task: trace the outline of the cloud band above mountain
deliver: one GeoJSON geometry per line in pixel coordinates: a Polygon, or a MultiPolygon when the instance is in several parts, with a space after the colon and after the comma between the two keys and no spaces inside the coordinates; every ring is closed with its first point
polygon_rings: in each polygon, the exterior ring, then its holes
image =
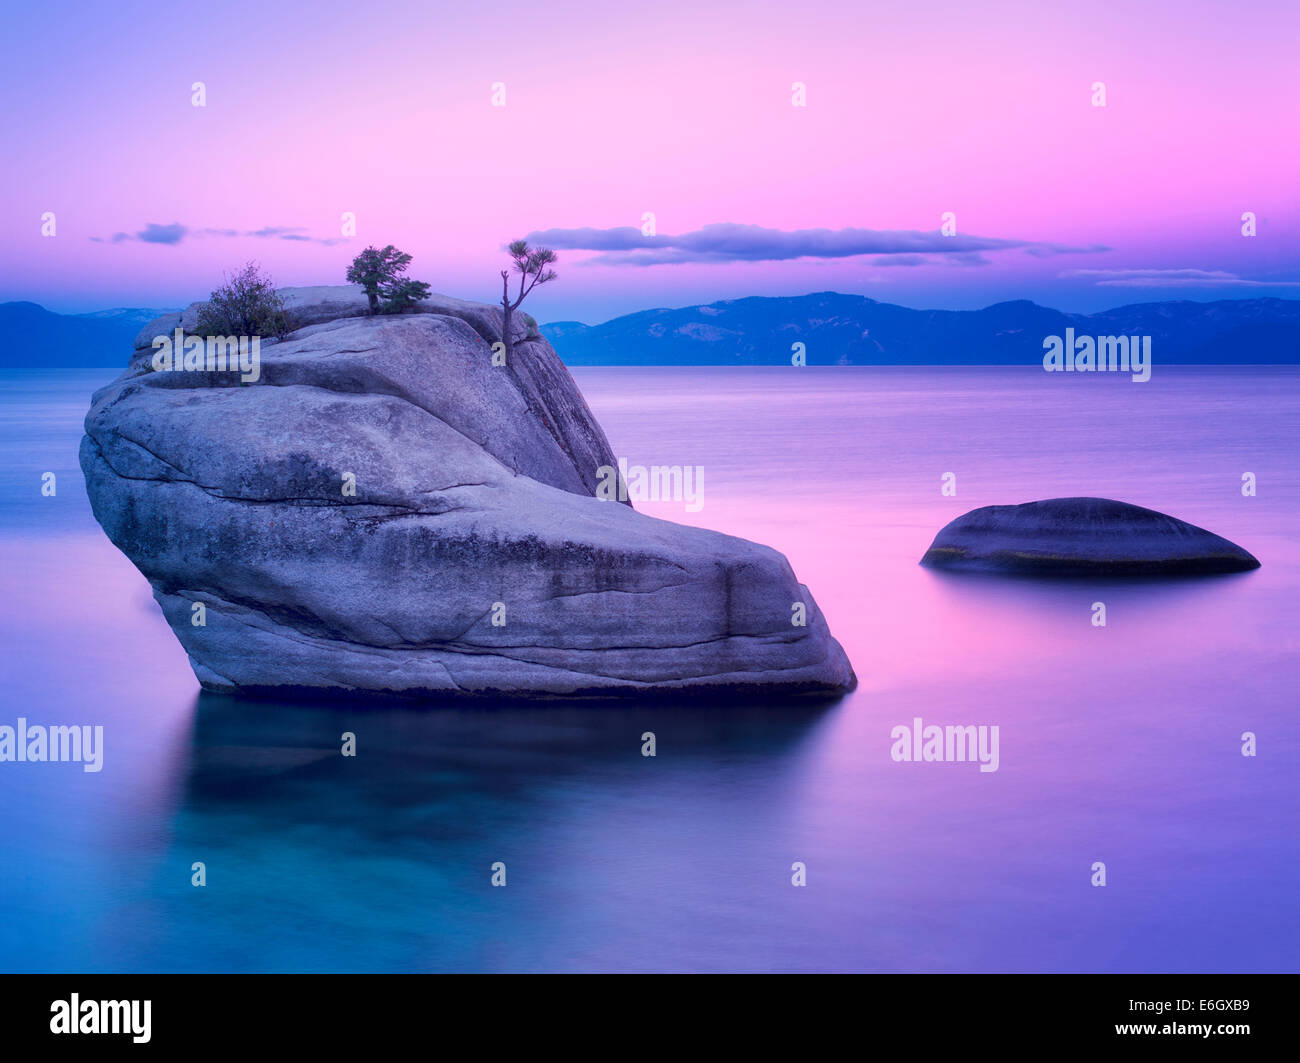
{"type": "Polygon", "coordinates": [[[1228,271],[1181,268],[1174,269],[1079,269],[1062,272],[1061,277],[1091,279],[1097,286],[1110,287],[1158,288],[1163,287],[1203,287],[1218,288],[1241,287],[1300,287],[1300,281],[1266,280],[1244,278],[1228,271]]]}
{"type": "Polygon", "coordinates": [[[598,251],[585,265],[645,266],[675,264],[785,261],[804,258],[839,259],[862,256],[899,256],[892,264],[887,257],[881,264],[918,265],[938,258],[965,265],[987,264],[982,252],[1018,250],[1039,256],[1100,252],[1110,250],[1102,245],[1080,246],[959,234],[946,236],[937,231],[875,230],[862,228],[782,230],[738,223],[715,223],[680,235],[644,235],[640,229],[630,226],[601,229],[586,227],[573,229],[555,228],[529,233],[528,241],[555,249],[598,251]]]}

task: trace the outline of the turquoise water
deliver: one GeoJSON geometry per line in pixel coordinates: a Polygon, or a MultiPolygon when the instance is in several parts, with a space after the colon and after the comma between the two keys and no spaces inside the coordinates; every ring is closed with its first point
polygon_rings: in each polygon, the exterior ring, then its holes
{"type": "Polygon", "coordinates": [[[0,632],[5,647],[0,721],[104,726],[104,768],[0,762],[0,969],[27,971],[571,970],[1166,971],[1296,970],[1300,965],[1296,684],[1300,674],[1300,481],[1295,470],[1300,374],[1292,369],[1157,369],[1147,384],[1010,369],[585,369],[574,373],[619,455],[634,463],[703,466],[704,508],[647,502],[642,511],[753,538],[782,550],[817,599],[859,673],[860,689],[835,705],[412,710],[242,702],[202,695],[144,580],[97,529],[75,458],[89,392],[114,373],[0,373],[0,632]],[[1112,496],[1175,514],[1239,542],[1264,562],[1256,573],[1174,582],[1036,582],[942,575],[915,564],[940,526],[975,506],[1077,494],[1112,496]],[[999,726],[998,771],[960,763],[894,763],[890,730],[921,716],[926,723],[999,726]],[[338,756],[342,732],[357,734],[358,757],[338,756]],[[644,731],[656,732],[658,756],[640,756],[644,731]],[[1242,732],[1255,733],[1259,755],[1242,757],[1242,732]],[[506,887],[489,884],[495,861],[507,865],[506,887]],[[1255,498],[1239,491],[1245,471],[1258,477],[1255,498]],[[1097,600],[1107,604],[1107,627],[1090,623],[1097,600]],[[40,494],[45,471],[57,474],[57,495],[40,494]],[[206,865],[206,886],[190,885],[194,861],[206,865]],[[1106,864],[1106,887],[1091,886],[1094,862],[1106,864]],[[957,497],[939,493],[946,472],[956,474],[957,497]],[[794,862],[806,865],[807,886],[790,884],[794,862]]]}

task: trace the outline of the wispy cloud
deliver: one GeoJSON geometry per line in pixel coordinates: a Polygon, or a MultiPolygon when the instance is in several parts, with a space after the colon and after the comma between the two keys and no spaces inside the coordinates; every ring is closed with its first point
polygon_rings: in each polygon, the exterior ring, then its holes
{"type": "Polygon", "coordinates": [[[963,235],[944,236],[937,231],[873,230],[863,228],[782,230],[738,223],[713,223],[695,231],[676,235],[645,236],[636,227],[551,229],[529,233],[528,241],[555,249],[599,251],[585,265],[644,266],[698,263],[782,261],[806,258],[839,259],[861,256],[890,256],[875,259],[873,264],[918,265],[937,261],[965,265],[987,265],[983,252],[1019,250],[1042,256],[1107,251],[1102,245],[1082,247],[1032,241],[963,235]]]}
{"type": "Polygon", "coordinates": [[[1266,287],[1300,287],[1300,281],[1286,281],[1245,278],[1230,272],[1216,270],[1210,271],[1191,268],[1176,269],[1079,269],[1064,271],[1058,275],[1063,278],[1091,279],[1097,286],[1147,288],[1170,287],[1243,287],[1247,288],[1266,287]]]}
{"type": "Polygon", "coordinates": [[[268,226],[257,230],[245,231],[215,228],[192,229],[178,222],[169,224],[147,223],[143,229],[134,233],[118,232],[109,237],[90,237],[93,242],[117,244],[130,241],[169,245],[177,245],[186,239],[208,237],[274,239],[316,243],[327,247],[347,242],[344,237],[322,238],[309,236],[305,227],[268,226]]]}

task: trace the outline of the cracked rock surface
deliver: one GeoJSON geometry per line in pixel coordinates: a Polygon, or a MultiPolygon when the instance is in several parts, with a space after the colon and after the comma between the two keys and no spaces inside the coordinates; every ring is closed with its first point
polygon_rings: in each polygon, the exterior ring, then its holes
{"type": "Polygon", "coordinates": [[[110,538],[144,574],[204,688],[240,693],[380,692],[415,696],[564,697],[670,692],[833,695],[854,686],[852,668],[809,593],[777,551],[745,540],[648,517],[594,497],[598,467],[617,464],[609,444],[566,369],[545,340],[529,339],[521,321],[509,367],[491,366],[491,344],[500,338],[501,313],[493,307],[435,296],[416,315],[364,317],[359,289],[286,289],[286,301],[304,326],[279,343],[262,344],[260,379],[240,384],[238,373],[153,372],[149,343],[193,317],[195,306],[145,328],[127,372],[93,396],[81,448],[81,464],[95,516],[110,538]],[[806,627],[790,622],[796,602],[805,603],[806,627]],[[203,603],[206,624],[193,625],[195,603],[203,603]]]}

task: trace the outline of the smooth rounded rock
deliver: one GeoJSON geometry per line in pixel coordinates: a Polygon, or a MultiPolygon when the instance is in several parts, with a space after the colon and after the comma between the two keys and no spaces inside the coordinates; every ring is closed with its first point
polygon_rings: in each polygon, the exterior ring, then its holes
{"type": "Polygon", "coordinates": [[[937,535],[920,563],[934,568],[1047,575],[1168,575],[1240,572],[1260,567],[1260,562],[1240,546],[1216,534],[1163,513],[1112,499],[1077,497],[1044,500],[1015,505],[981,507],[967,513],[946,525],[937,535]]]}

